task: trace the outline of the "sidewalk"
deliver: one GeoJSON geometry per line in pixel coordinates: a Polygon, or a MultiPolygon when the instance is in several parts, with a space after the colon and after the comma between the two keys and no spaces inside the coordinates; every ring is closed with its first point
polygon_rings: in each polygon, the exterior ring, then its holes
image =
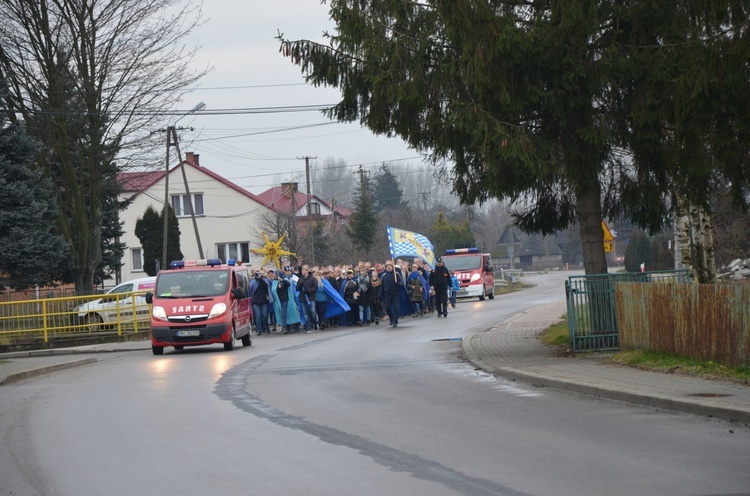
{"type": "Polygon", "coordinates": [[[594,356],[557,357],[552,355],[552,350],[538,340],[537,336],[566,312],[565,301],[560,301],[530,309],[490,328],[466,338],[463,342],[463,353],[473,364],[495,375],[530,383],[536,386],[557,388],[594,396],[737,421],[750,424],[750,387],[729,382],[640,370],[626,367],[604,364],[594,356]]]}
{"type": "Polygon", "coordinates": [[[90,364],[98,361],[95,354],[143,350],[151,350],[151,344],[149,340],[86,345],[68,348],[62,348],[5,353],[0,354],[0,386],[16,382],[20,380],[69,368],[90,364]]]}
{"type": "MultiPolygon", "coordinates": [[[[750,386],[657,372],[652,372],[604,364],[594,356],[557,357],[552,355],[552,350],[537,339],[537,335],[559,319],[566,312],[564,300],[532,308],[486,330],[463,339],[463,353],[474,365],[496,375],[543,387],[551,387],[600,397],[737,421],[750,424],[750,386]]],[[[89,345],[48,350],[39,350],[0,354],[0,386],[37,375],[96,362],[96,354],[112,352],[150,350],[150,340],[89,345]]]]}

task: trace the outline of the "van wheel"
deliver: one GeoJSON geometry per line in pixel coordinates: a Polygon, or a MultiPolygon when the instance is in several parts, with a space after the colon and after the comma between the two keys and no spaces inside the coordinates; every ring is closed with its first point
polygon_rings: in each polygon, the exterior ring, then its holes
{"type": "Polygon", "coordinates": [[[85,324],[89,329],[91,331],[99,331],[103,329],[103,320],[101,316],[95,313],[91,313],[86,316],[85,320],[85,324]]]}
{"type": "Polygon", "coordinates": [[[252,345],[252,332],[250,329],[247,334],[243,336],[242,337],[242,343],[244,347],[248,347],[252,345]]]}
{"type": "Polygon", "coordinates": [[[495,294],[494,293],[494,287],[491,292],[488,294],[488,298],[491,300],[494,299],[495,294]]]}
{"type": "Polygon", "coordinates": [[[224,343],[224,347],[225,351],[230,351],[234,350],[236,342],[236,334],[235,329],[233,324],[232,327],[230,334],[230,338],[229,341],[224,343]]]}
{"type": "Polygon", "coordinates": [[[163,355],[164,351],[164,347],[152,345],[152,351],[153,355],[163,355]]]}
{"type": "Polygon", "coordinates": [[[485,299],[485,297],[484,288],[483,291],[481,295],[479,297],[479,301],[484,301],[485,299]]]}

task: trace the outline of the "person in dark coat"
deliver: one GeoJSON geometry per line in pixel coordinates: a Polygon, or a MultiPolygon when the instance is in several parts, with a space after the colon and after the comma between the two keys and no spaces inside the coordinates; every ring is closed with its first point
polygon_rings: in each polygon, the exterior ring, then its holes
{"type": "Polygon", "coordinates": [[[304,313],[305,321],[304,325],[305,333],[309,333],[317,329],[318,325],[316,317],[316,296],[318,288],[318,279],[311,273],[309,265],[303,265],[300,271],[300,277],[297,283],[297,290],[299,293],[300,305],[304,313]]]}
{"type": "Polygon", "coordinates": [[[389,260],[385,265],[385,271],[381,279],[381,300],[382,300],[390,320],[390,326],[394,327],[398,327],[399,307],[399,298],[401,289],[404,284],[402,275],[394,271],[394,264],[389,260]]]}
{"type": "Polygon", "coordinates": [[[447,317],[448,293],[449,288],[452,286],[450,274],[448,270],[443,263],[442,258],[438,258],[435,270],[431,272],[429,282],[435,293],[435,304],[438,317],[442,316],[447,317]]]}
{"type": "Polygon", "coordinates": [[[348,269],[346,273],[346,278],[341,284],[340,291],[346,303],[350,306],[350,310],[347,314],[346,320],[348,325],[363,325],[359,319],[358,292],[359,285],[354,273],[354,269],[348,269]]]}

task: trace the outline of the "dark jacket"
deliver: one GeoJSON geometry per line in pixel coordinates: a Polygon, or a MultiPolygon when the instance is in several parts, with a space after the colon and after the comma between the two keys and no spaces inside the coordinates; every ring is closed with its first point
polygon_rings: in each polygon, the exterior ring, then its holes
{"type": "Polygon", "coordinates": [[[285,278],[279,278],[276,290],[279,302],[288,302],[289,298],[288,289],[291,285],[290,279],[285,278]]]}
{"type": "Polygon", "coordinates": [[[359,303],[354,297],[354,293],[358,290],[359,285],[357,279],[354,278],[350,279],[348,277],[342,282],[341,293],[344,299],[350,306],[354,303],[359,303]]]}
{"type": "Polygon", "coordinates": [[[440,290],[445,291],[452,286],[450,276],[449,270],[444,266],[437,265],[434,271],[431,272],[429,282],[431,286],[435,288],[436,291],[440,290]]]}
{"type": "Polygon", "coordinates": [[[403,284],[403,278],[401,274],[394,271],[390,272],[386,271],[381,278],[381,299],[383,300],[395,298],[398,298],[400,289],[403,284]]]}
{"type": "Polygon", "coordinates": [[[305,278],[301,276],[297,283],[297,290],[300,294],[300,302],[316,302],[316,295],[318,287],[318,279],[311,273],[305,278]]]}

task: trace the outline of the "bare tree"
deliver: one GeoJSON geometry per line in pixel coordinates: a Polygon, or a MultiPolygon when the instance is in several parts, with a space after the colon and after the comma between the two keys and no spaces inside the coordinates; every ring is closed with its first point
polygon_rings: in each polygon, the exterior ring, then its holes
{"type": "Polygon", "coordinates": [[[148,140],[149,132],[165,123],[171,109],[177,104],[186,88],[206,72],[192,70],[190,63],[194,51],[185,49],[183,40],[200,16],[200,9],[189,3],[174,10],[177,0],[0,0],[0,77],[7,79],[10,92],[4,103],[14,114],[27,122],[30,132],[44,144],[45,151],[38,161],[54,182],[59,209],[58,227],[70,246],[69,267],[78,291],[92,290],[95,270],[102,260],[101,241],[103,199],[116,181],[116,172],[142,163],[149,153],[148,140]]]}
{"type": "Polygon", "coordinates": [[[329,157],[321,163],[319,162],[312,167],[311,176],[312,193],[329,203],[333,200],[340,205],[351,206],[358,187],[358,180],[352,173],[354,168],[347,165],[343,159],[336,159],[329,157]]]}

